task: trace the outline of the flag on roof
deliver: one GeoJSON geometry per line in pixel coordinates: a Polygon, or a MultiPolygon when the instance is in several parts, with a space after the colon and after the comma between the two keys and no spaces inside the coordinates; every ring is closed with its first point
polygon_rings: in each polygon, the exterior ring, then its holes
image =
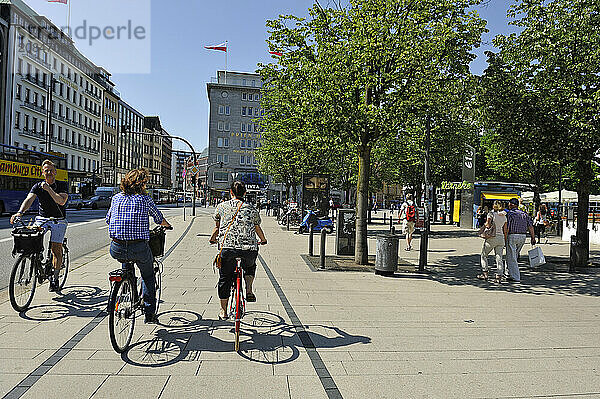
{"type": "Polygon", "coordinates": [[[218,45],[206,46],[203,47],[206,49],[210,49],[215,50],[227,52],[227,42],[225,42],[218,45]]]}
{"type": "Polygon", "coordinates": [[[269,51],[270,54],[275,55],[281,57],[283,55],[282,52],[274,51],[269,51]]]}
{"type": "Polygon", "coordinates": [[[58,3],[67,4],[68,2],[68,0],[48,0],[48,2],[54,3],[58,3]]]}

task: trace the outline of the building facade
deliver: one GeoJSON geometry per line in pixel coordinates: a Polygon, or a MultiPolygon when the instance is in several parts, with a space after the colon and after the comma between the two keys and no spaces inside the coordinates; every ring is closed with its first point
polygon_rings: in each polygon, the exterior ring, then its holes
{"type": "Polygon", "coordinates": [[[143,148],[143,162],[144,168],[148,169],[150,174],[149,188],[171,188],[171,169],[172,147],[172,140],[168,133],[163,128],[158,116],[149,116],[144,118],[144,132],[153,134],[144,135],[143,148]]]}
{"type": "Polygon", "coordinates": [[[103,129],[102,133],[101,156],[99,170],[99,174],[101,177],[101,185],[115,187],[121,183],[117,178],[117,160],[118,148],[117,143],[119,132],[118,117],[120,93],[115,89],[114,85],[110,80],[110,75],[107,70],[101,69],[101,76],[104,78],[99,80],[104,88],[104,94],[102,123],[103,129]]]}
{"type": "Polygon", "coordinates": [[[260,147],[261,137],[259,121],[263,114],[260,104],[262,82],[259,74],[226,71],[217,71],[217,77],[207,84],[207,92],[210,106],[209,119],[208,156],[207,162],[208,174],[208,186],[210,190],[210,198],[226,196],[233,179],[245,181],[248,191],[248,197],[251,201],[268,188],[268,178],[258,172],[255,150],[260,147]],[[222,161],[223,167],[219,167],[222,161]]]}
{"type": "Polygon", "coordinates": [[[47,18],[39,15],[22,1],[14,0],[2,6],[10,8],[9,44],[5,90],[2,94],[5,99],[5,127],[10,127],[3,135],[4,143],[32,150],[65,154],[72,190],[79,192],[82,188],[91,186],[91,177],[99,165],[102,126],[101,122],[103,89],[94,78],[100,73],[99,68],[77,50],[71,38],[62,32],[47,18]]]}
{"type": "Polygon", "coordinates": [[[119,183],[126,173],[134,168],[139,168],[143,167],[143,149],[144,117],[141,113],[121,99],[118,100],[118,121],[119,131],[117,139],[117,179],[119,183]]]}

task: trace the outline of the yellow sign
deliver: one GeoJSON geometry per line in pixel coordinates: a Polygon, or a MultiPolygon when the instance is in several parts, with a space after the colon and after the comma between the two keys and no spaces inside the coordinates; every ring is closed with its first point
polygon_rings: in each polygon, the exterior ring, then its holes
{"type": "MultiPolygon", "coordinates": [[[[4,160],[0,160],[0,175],[20,177],[36,179],[43,179],[42,169],[42,165],[34,165],[4,160]]],[[[65,170],[58,169],[57,172],[56,180],[61,181],[68,181],[68,176],[67,171],[65,170]]]]}
{"type": "Polygon", "coordinates": [[[453,218],[453,222],[459,222],[460,218],[460,200],[454,200],[454,207],[453,218]]]}

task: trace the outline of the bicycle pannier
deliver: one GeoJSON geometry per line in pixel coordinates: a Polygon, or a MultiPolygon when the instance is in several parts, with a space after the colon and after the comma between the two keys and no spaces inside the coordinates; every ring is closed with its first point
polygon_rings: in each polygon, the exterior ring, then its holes
{"type": "Polygon", "coordinates": [[[151,230],[150,232],[149,245],[152,253],[154,257],[164,256],[165,237],[166,235],[164,231],[160,230],[159,231],[151,230]]]}
{"type": "Polygon", "coordinates": [[[11,233],[13,237],[14,241],[13,251],[12,252],[13,256],[18,253],[27,255],[44,252],[43,243],[44,231],[24,227],[14,228],[11,233]]]}

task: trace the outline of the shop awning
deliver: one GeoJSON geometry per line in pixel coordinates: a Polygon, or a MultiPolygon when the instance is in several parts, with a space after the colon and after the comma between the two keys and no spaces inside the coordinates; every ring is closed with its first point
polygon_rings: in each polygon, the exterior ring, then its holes
{"type": "Polygon", "coordinates": [[[507,201],[511,199],[512,198],[519,198],[519,195],[516,193],[494,192],[482,192],[483,199],[490,200],[502,200],[507,201]]]}

